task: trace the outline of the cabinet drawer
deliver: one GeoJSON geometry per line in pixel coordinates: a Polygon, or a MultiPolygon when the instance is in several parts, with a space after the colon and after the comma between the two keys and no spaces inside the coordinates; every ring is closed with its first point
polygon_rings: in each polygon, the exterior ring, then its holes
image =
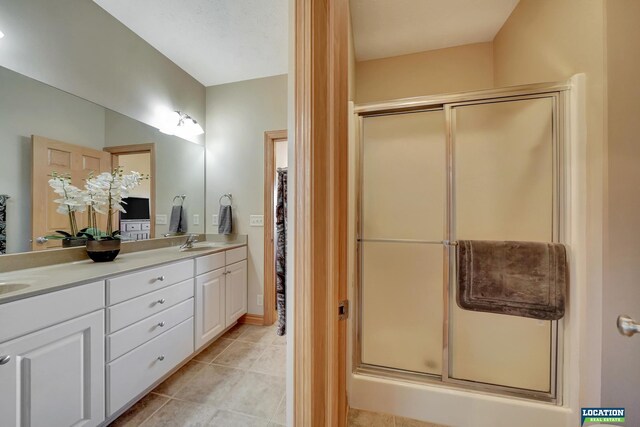
{"type": "Polygon", "coordinates": [[[140,231],[141,229],[141,224],[139,223],[125,223],[125,231],[140,231]]]}
{"type": "Polygon", "coordinates": [[[212,254],[200,257],[195,259],[196,265],[196,275],[200,275],[223,267],[225,266],[225,252],[221,252],[212,254]]]}
{"type": "Polygon", "coordinates": [[[191,318],[146,343],[115,361],[107,364],[107,412],[109,417],[130,401],[144,391],[169,372],[182,361],[192,354],[194,350],[193,343],[194,338],[193,331],[193,318],[191,318]]]}
{"type": "Polygon", "coordinates": [[[193,277],[193,260],[189,260],[161,266],[122,276],[107,280],[107,304],[112,305],[143,294],[177,283],[193,277]]]}
{"type": "Polygon", "coordinates": [[[194,289],[194,279],[189,280],[179,283],[119,304],[107,309],[108,327],[107,333],[112,333],[130,325],[140,320],[160,312],[181,302],[193,297],[194,289]]]}
{"type": "Polygon", "coordinates": [[[0,305],[0,342],[26,334],[99,309],[104,308],[104,282],[101,281],[28,298],[21,300],[0,305]]]}
{"type": "Polygon", "coordinates": [[[108,361],[114,360],[133,349],[163,333],[184,321],[193,316],[194,312],[193,299],[189,299],[185,301],[125,328],[107,337],[107,357],[108,361]]]}
{"type": "Polygon", "coordinates": [[[226,251],[226,265],[234,264],[247,258],[247,246],[237,248],[226,251]]]}
{"type": "Polygon", "coordinates": [[[141,230],[150,230],[150,223],[148,222],[146,222],[141,224],[141,230]]]}

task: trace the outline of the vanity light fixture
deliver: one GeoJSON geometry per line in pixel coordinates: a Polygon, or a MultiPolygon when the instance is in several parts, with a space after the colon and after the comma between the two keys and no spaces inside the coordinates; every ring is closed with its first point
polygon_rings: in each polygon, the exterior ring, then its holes
{"type": "Polygon", "coordinates": [[[159,128],[160,131],[166,134],[178,136],[184,138],[190,138],[204,133],[204,131],[197,121],[187,114],[179,111],[174,111],[168,115],[163,126],[159,128]]]}

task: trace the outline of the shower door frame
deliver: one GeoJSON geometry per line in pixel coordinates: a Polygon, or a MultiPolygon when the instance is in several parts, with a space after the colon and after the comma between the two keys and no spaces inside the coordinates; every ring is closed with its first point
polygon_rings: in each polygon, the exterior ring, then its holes
{"type": "Polygon", "coordinates": [[[450,371],[450,338],[449,321],[451,304],[455,304],[450,297],[455,276],[454,263],[450,261],[455,255],[451,240],[455,233],[455,202],[454,198],[455,182],[454,146],[455,142],[455,107],[542,98],[552,98],[553,205],[552,240],[556,242],[565,242],[567,235],[565,220],[566,201],[568,190],[566,161],[568,157],[567,152],[565,121],[568,117],[567,91],[571,88],[569,83],[561,82],[517,86],[499,89],[401,99],[386,102],[357,105],[354,110],[357,116],[356,179],[356,198],[355,255],[356,265],[354,319],[352,367],[353,373],[431,385],[456,388],[471,391],[538,401],[561,405],[563,401],[563,375],[565,338],[564,333],[564,318],[551,323],[551,342],[550,391],[546,392],[452,378],[450,371]],[[362,297],[363,257],[362,242],[376,240],[391,241],[395,239],[363,239],[363,179],[364,134],[363,129],[364,118],[369,117],[416,113],[430,111],[445,111],[446,177],[445,223],[444,238],[442,242],[421,242],[442,245],[444,253],[443,272],[443,338],[441,375],[414,372],[388,367],[367,364],[362,361],[362,297]]]}

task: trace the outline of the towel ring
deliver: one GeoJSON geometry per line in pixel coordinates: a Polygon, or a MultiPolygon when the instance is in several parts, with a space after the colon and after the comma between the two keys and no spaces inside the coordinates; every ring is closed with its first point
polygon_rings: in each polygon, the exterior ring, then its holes
{"type": "Polygon", "coordinates": [[[219,203],[221,206],[231,206],[232,204],[232,194],[230,193],[226,193],[228,194],[223,194],[219,199],[219,203]],[[227,198],[229,202],[229,204],[228,205],[224,205],[223,203],[223,199],[226,198],[227,198]]]}
{"type": "Polygon", "coordinates": [[[180,199],[180,200],[179,206],[182,206],[186,197],[186,195],[178,195],[174,197],[172,203],[175,207],[176,205],[176,199],[180,199]]]}

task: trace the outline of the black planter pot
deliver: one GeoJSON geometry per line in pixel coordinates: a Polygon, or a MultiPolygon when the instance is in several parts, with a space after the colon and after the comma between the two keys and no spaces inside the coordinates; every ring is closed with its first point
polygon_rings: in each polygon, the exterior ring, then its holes
{"type": "Polygon", "coordinates": [[[62,248],[78,247],[85,246],[88,240],[84,237],[67,237],[62,240],[62,248]]]}
{"type": "Polygon", "coordinates": [[[86,246],[88,256],[95,262],[109,262],[114,260],[117,256],[120,250],[120,239],[114,239],[112,240],[88,240],[86,246]]]}

